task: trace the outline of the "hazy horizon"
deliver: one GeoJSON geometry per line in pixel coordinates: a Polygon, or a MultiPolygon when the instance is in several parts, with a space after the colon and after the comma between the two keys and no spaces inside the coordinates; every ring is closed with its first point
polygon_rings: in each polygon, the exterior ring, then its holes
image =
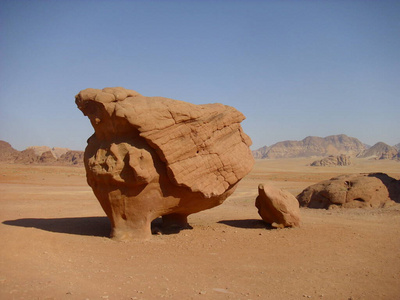
{"type": "Polygon", "coordinates": [[[120,86],[137,91],[146,96],[160,96],[200,104],[219,102],[236,108],[247,117],[242,124],[244,130],[253,140],[252,150],[284,140],[301,140],[308,136],[326,137],[332,135],[345,134],[371,146],[378,142],[394,145],[400,143],[400,1],[153,1],[96,1],[92,0],[50,1],[16,1],[2,0],[0,6],[0,137],[19,151],[31,146],[65,147],[75,150],[84,150],[86,141],[93,132],[89,120],[75,107],[74,96],[82,89],[120,86]]]}
{"type": "MultiPolygon", "coordinates": [[[[48,147],[52,149],[53,148],[67,148],[71,150],[79,151],[83,151],[86,149],[73,149],[69,147],[60,147],[56,145],[33,145],[27,146],[27,147],[22,149],[18,149],[15,147],[10,143],[13,148],[19,151],[21,151],[25,150],[30,147],[48,147]]],[[[251,146],[251,150],[258,150],[264,147],[268,147],[272,146],[277,143],[280,142],[289,141],[287,140],[281,140],[269,145],[264,145],[257,148],[254,148],[254,145],[251,146]]],[[[383,141],[379,141],[373,144],[369,144],[365,143],[361,140],[358,140],[361,142],[365,144],[370,147],[371,147],[380,142],[382,142],[386,144],[388,144],[383,141]]],[[[300,141],[311,136],[307,136],[299,140],[288,140],[291,141],[300,141]]],[[[387,145],[391,146],[395,146],[399,144],[400,144],[400,143],[397,143],[392,145],[390,144],[387,145]]],[[[349,137],[352,138],[357,138],[355,137],[349,137]]],[[[336,135],[340,135],[342,134],[338,134],[336,135]]],[[[320,138],[324,138],[326,137],[322,137],[320,138]]],[[[8,142],[8,143],[10,142],[6,141],[4,142],[8,142]]]]}

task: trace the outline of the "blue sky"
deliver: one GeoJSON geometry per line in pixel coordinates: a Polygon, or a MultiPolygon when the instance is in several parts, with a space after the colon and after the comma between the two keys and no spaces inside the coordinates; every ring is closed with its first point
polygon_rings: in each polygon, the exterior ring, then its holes
{"type": "Polygon", "coordinates": [[[253,141],[252,150],[284,140],[300,140],[307,136],[325,136],[344,133],[371,145],[381,141],[393,145],[400,142],[400,1],[285,1],[203,1],[72,1],[36,1],[0,0],[0,139],[7,141],[20,151],[31,145],[44,145],[84,150],[87,138],[94,132],[88,120],[75,106],[74,97],[81,89],[121,86],[135,90],[146,96],[161,96],[201,104],[218,102],[236,107],[248,117],[241,125],[253,141]]]}

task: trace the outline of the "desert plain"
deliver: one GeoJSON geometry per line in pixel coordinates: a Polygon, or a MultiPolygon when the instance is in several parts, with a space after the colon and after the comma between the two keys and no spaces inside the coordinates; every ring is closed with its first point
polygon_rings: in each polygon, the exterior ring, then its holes
{"type": "Polygon", "coordinates": [[[2,240],[0,251],[0,299],[238,299],[400,299],[400,204],[380,209],[336,209],[326,210],[301,208],[302,224],[300,228],[273,229],[263,223],[254,205],[259,183],[269,184],[286,190],[296,195],[311,184],[345,173],[383,172],[400,180],[400,162],[389,160],[354,159],[353,164],[345,167],[312,167],[308,165],[316,158],[298,158],[294,159],[257,160],[253,169],[240,183],[235,193],[220,206],[189,216],[189,222],[193,229],[163,233],[158,230],[159,220],[153,222],[154,234],[149,242],[117,242],[109,239],[110,224],[87,183],[84,167],[0,164],[0,232],[2,240]]]}

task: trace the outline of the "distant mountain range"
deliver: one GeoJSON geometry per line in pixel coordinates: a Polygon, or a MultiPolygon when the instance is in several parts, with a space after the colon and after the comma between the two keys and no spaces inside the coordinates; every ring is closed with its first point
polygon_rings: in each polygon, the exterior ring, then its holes
{"type": "Polygon", "coordinates": [[[375,157],[379,159],[392,159],[399,158],[400,152],[399,154],[399,149],[395,146],[390,146],[382,142],[379,142],[367,149],[359,155],[357,156],[362,158],[375,157]]]}
{"type": "MultiPolygon", "coordinates": [[[[265,146],[256,150],[252,151],[254,158],[259,159],[274,159],[289,158],[312,157],[323,157],[345,155],[353,157],[379,159],[387,159],[400,160],[400,143],[393,146],[388,145],[382,142],[377,143],[371,147],[363,143],[356,138],[350,137],[341,133],[340,135],[332,135],[324,138],[312,136],[307,137],[300,141],[282,141],[270,146],[265,146]]],[[[14,149],[9,143],[0,140],[0,161],[11,163],[34,164],[61,165],[70,165],[83,166],[83,151],[74,151],[67,148],[52,148],[45,146],[33,146],[21,151],[14,149]]]]}
{"type": "Polygon", "coordinates": [[[371,147],[363,143],[356,138],[350,137],[341,133],[340,135],[334,135],[322,138],[322,137],[309,136],[300,141],[285,141],[279,142],[271,146],[265,146],[256,150],[252,151],[253,155],[256,159],[273,159],[288,158],[311,157],[315,156],[320,157],[344,154],[354,157],[384,159],[396,159],[400,160],[400,143],[394,146],[390,146],[382,142],[380,142],[371,147]]]}
{"type": "Polygon", "coordinates": [[[31,164],[63,165],[70,165],[83,166],[83,151],[74,151],[67,148],[52,148],[45,146],[33,146],[21,151],[15,149],[7,142],[0,140],[0,161],[12,163],[31,164]]]}

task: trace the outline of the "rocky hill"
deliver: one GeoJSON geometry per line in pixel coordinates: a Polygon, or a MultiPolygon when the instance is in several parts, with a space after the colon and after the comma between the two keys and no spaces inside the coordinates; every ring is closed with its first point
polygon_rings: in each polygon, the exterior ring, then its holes
{"type": "Polygon", "coordinates": [[[60,165],[68,165],[83,166],[83,151],[74,151],[67,148],[52,148],[45,146],[35,146],[29,147],[23,151],[19,151],[15,149],[8,143],[4,141],[0,141],[0,161],[9,163],[32,164],[60,165]]]}
{"type": "Polygon", "coordinates": [[[386,144],[382,142],[379,142],[374,145],[368,149],[358,155],[358,157],[365,158],[387,159],[397,159],[398,157],[399,152],[397,148],[393,146],[393,147],[386,144]]]}
{"type": "Polygon", "coordinates": [[[83,165],[83,160],[84,152],[82,151],[76,151],[70,150],[68,151],[59,157],[58,161],[66,164],[79,165],[83,165]]]}
{"type": "Polygon", "coordinates": [[[346,166],[351,165],[351,157],[347,155],[343,154],[340,155],[336,156],[334,156],[332,155],[327,157],[320,160],[317,160],[310,164],[312,166],[346,166]]]}
{"type": "Polygon", "coordinates": [[[321,137],[310,136],[300,141],[285,141],[279,142],[269,147],[263,147],[257,150],[253,151],[254,158],[269,159],[290,158],[320,156],[326,156],[344,154],[354,156],[364,152],[367,148],[367,146],[355,138],[342,134],[340,135],[334,135],[323,138],[321,137]]]}
{"type": "Polygon", "coordinates": [[[19,151],[15,149],[8,143],[0,140],[0,161],[9,162],[13,162],[17,156],[19,152],[19,151]]]}
{"type": "Polygon", "coordinates": [[[270,148],[271,147],[265,146],[256,150],[252,151],[253,157],[256,159],[261,159],[265,158],[266,154],[270,148]]]}
{"type": "Polygon", "coordinates": [[[57,159],[59,158],[70,150],[71,149],[66,148],[62,148],[56,147],[51,148],[47,146],[30,146],[32,147],[28,147],[27,150],[31,149],[34,151],[35,155],[40,156],[44,153],[46,152],[50,152],[53,157],[57,159]]]}

